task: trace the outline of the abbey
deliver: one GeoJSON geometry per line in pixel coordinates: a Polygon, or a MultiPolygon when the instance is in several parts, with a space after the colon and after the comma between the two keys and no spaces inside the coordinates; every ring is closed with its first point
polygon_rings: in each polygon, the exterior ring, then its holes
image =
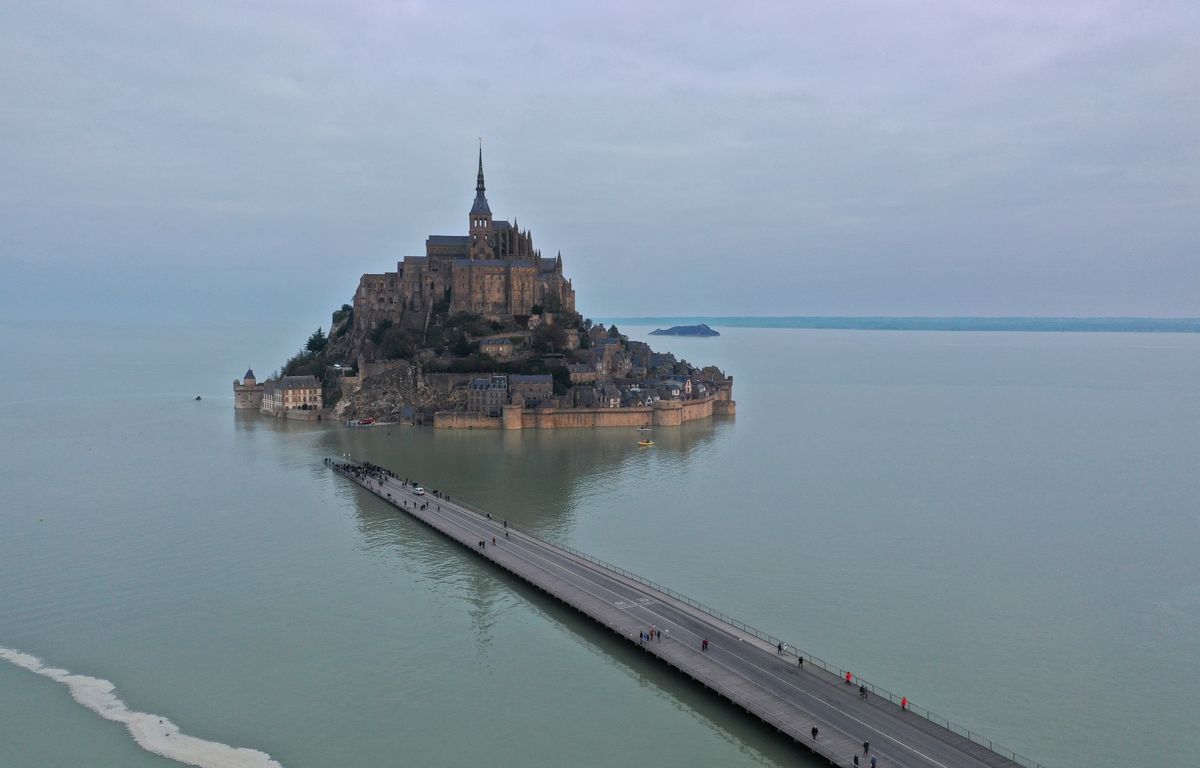
{"type": "Polygon", "coordinates": [[[575,313],[575,296],[571,281],[563,276],[561,253],[554,258],[543,258],[533,244],[530,232],[519,228],[515,221],[494,221],[485,193],[482,153],[480,149],[475,200],[468,215],[468,235],[431,235],[426,239],[425,256],[406,256],[397,266],[397,271],[362,275],[353,303],[355,329],[369,330],[386,320],[406,328],[422,329],[434,314],[467,312],[483,316],[485,320],[506,322],[540,313],[575,313]]]}

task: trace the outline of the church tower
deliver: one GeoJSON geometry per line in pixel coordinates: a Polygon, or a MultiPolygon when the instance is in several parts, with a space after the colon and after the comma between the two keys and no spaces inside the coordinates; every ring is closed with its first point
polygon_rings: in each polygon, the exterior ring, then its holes
{"type": "Polygon", "coordinates": [[[476,195],[469,216],[471,244],[470,249],[470,259],[487,259],[496,258],[491,244],[494,231],[492,216],[485,194],[485,187],[482,163],[482,149],[480,145],[476,191],[476,195]]]}

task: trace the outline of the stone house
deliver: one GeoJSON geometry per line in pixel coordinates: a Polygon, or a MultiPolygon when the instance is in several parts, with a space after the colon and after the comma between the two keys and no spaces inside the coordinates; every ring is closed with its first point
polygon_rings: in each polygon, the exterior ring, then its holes
{"type": "Polygon", "coordinates": [[[285,376],[276,381],[267,381],[264,386],[261,409],[262,413],[279,417],[298,419],[319,419],[319,413],[323,406],[321,383],[312,374],[303,376],[285,376]]]}
{"type": "Polygon", "coordinates": [[[598,374],[592,366],[582,363],[570,363],[566,365],[570,378],[571,384],[584,384],[594,382],[598,379],[598,374]]]}
{"type": "Polygon", "coordinates": [[[610,382],[605,382],[598,387],[598,395],[601,407],[612,408],[618,408],[621,404],[621,394],[618,388],[610,382]]]}
{"type": "Polygon", "coordinates": [[[468,398],[467,409],[472,412],[481,413],[490,416],[501,416],[502,408],[508,400],[508,376],[501,374],[494,374],[489,377],[474,379],[468,386],[467,394],[468,398]]]}
{"type": "Polygon", "coordinates": [[[497,359],[506,359],[512,356],[514,346],[511,340],[506,338],[486,338],[479,341],[479,350],[482,354],[486,354],[497,359]]]}
{"type": "Polygon", "coordinates": [[[538,374],[530,375],[514,374],[509,377],[509,392],[519,392],[527,404],[536,404],[553,397],[553,377],[549,374],[538,374]]]}

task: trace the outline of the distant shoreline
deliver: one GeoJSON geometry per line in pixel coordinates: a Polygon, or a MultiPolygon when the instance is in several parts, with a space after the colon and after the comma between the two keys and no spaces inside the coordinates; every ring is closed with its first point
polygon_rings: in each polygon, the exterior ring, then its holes
{"type": "Polygon", "coordinates": [[[775,317],[721,316],[662,316],[658,317],[604,317],[604,323],[640,325],[691,324],[703,323],[724,327],[856,330],[938,331],[1092,332],[1125,333],[1200,333],[1200,318],[1090,317],[883,317],[787,316],[775,317]]]}

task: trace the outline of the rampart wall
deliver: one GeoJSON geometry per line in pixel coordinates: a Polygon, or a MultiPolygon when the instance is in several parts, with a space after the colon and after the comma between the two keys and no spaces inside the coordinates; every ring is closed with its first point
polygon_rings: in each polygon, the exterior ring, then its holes
{"type": "Polygon", "coordinates": [[[634,427],[649,426],[678,426],[685,422],[712,417],[714,412],[732,414],[733,401],[719,399],[719,394],[690,401],[662,401],[651,407],[599,408],[578,408],[568,409],[548,408],[520,409],[515,406],[505,406],[503,416],[499,418],[461,411],[441,411],[434,414],[434,428],[457,429],[532,429],[634,427]]]}

